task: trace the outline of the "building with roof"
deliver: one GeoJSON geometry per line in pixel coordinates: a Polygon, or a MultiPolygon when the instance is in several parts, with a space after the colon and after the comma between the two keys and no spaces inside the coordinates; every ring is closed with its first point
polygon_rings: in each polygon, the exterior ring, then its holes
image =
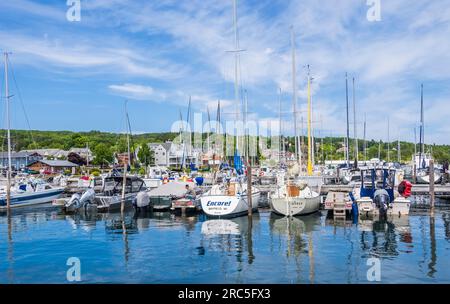
{"type": "Polygon", "coordinates": [[[41,155],[44,159],[66,159],[69,153],[69,151],[65,151],[60,149],[32,149],[28,150],[23,150],[20,152],[33,153],[37,153],[41,155]]]}
{"type": "MultiPolygon", "coordinates": [[[[31,163],[42,159],[43,158],[40,154],[36,153],[28,152],[11,152],[11,161],[12,169],[14,170],[18,170],[22,169],[26,167],[31,163]]],[[[0,152],[0,163],[3,169],[8,167],[8,152],[0,152]]]]}
{"type": "Polygon", "coordinates": [[[42,159],[31,163],[27,166],[30,170],[41,172],[56,173],[61,173],[65,171],[66,170],[71,170],[73,174],[76,167],[77,169],[78,165],[68,161],[64,160],[46,160],[42,159]]]}
{"type": "Polygon", "coordinates": [[[94,157],[93,156],[92,151],[88,148],[71,148],[68,152],[68,154],[72,153],[76,153],[77,154],[81,157],[85,159],[90,162],[92,162],[94,157]]]}
{"type": "Polygon", "coordinates": [[[173,167],[180,167],[184,160],[184,165],[189,167],[189,164],[194,164],[197,166],[199,165],[200,157],[200,152],[194,149],[188,145],[184,146],[184,145],[171,142],[167,142],[165,143],[149,143],[148,145],[150,149],[154,154],[154,165],[160,166],[173,167]]]}

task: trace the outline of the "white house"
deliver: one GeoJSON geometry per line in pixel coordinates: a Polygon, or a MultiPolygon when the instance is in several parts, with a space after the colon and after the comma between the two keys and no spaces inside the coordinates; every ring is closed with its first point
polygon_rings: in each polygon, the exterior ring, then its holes
{"type": "Polygon", "coordinates": [[[184,157],[184,165],[188,166],[192,163],[198,166],[200,163],[200,152],[190,146],[185,146],[171,142],[167,142],[165,143],[152,143],[148,144],[149,148],[154,152],[155,165],[161,166],[172,167],[179,167],[183,162],[184,157]]]}

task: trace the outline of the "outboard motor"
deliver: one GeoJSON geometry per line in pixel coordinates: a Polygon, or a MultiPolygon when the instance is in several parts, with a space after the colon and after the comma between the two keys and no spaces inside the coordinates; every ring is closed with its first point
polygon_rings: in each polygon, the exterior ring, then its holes
{"type": "Polygon", "coordinates": [[[144,212],[148,211],[148,209],[150,205],[150,199],[146,191],[142,191],[138,193],[134,201],[133,202],[134,208],[135,206],[136,211],[144,211],[144,212]]]}
{"type": "Polygon", "coordinates": [[[375,191],[374,196],[374,200],[375,206],[379,209],[380,213],[380,215],[384,215],[386,214],[390,204],[390,197],[387,191],[383,189],[378,189],[380,190],[375,191]]]}
{"type": "Polygon", "coordinates": [[[81,194],[77,193],[73,194],[69,201],[65,204],[65,211],[68,212],[74,212],[80,209],[81,208],[93,203],[95,197],[95,193],[93,189],[88,189],[88,190],[81,194]]]}

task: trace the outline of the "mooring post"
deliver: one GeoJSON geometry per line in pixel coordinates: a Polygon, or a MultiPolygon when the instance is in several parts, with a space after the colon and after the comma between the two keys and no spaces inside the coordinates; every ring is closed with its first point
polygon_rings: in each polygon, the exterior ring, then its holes
{"type": "Polygon", "coordinates": [[[251,165],[252,164],[248,163],[247,174],[247,194],[248,212],[248,216],[251,217],[252,215],[252,170],[251,165]]]}
{"type": "Polygon", "coordinates": [[[434,176],[435,178],[434,171],[434,161],[435,160],[431,159],[429,165],[429,173],[430,179],[429,177],[430,182],[429,186],[430,198],[431,212],[431,216],[434,217],[435,198],[435,181],[434,176]]]}
{"type": "Polygon", "coordinates": [[[121,204],[121,214],[123,217],[125,206],[125,201],[126,183],[127,179],[126,178],[127,168],[127,164],[128,163],[124,162],[124,168],[122,186],[121,204]]]}

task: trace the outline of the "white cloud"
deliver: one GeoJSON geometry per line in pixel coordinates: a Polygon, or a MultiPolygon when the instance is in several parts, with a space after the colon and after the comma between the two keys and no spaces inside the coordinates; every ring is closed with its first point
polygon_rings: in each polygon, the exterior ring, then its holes
{"type": "Polygon", "coordinates": [[[132,99],[141,100],[163,101],[166,97],[162,94],[157,94],[153,88],[149,86],[134,84],[126,83],[121,85],[109,85],[109,89],[114,93],[120,96],[126,97],[132,99]]]}

